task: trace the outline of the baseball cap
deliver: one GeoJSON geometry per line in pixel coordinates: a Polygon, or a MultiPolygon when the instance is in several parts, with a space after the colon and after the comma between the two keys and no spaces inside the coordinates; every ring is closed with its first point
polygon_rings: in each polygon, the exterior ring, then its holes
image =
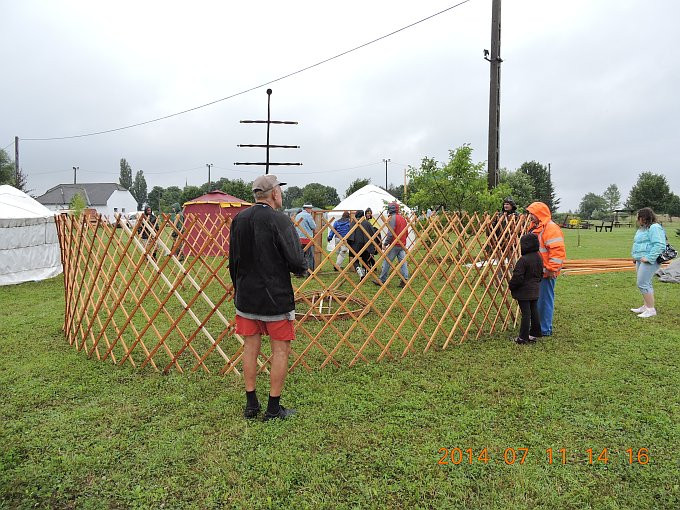
{"type": "Polygon", "coordinates": [[[309,208],[313,208],[313,205],[308,203],[309,204],[303,204],[302,208],[304,209],[309,208]]]}
{"type": "Polygon", "coordinates": [[[258,177],[253,181],[252,186],[252,191],[262,191],[260,192],[268,191],[272,189],[277,186],[282,186],[287,184],[284,182],[279,182],[277,176],[272,174],[268,174],[266,175],[262,175],[258,177]]]}

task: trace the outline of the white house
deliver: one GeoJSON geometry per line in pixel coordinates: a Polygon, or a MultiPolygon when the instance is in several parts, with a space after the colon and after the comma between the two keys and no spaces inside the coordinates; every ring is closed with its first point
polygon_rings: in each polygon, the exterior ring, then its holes
{"type": "Polygon", "coordinates": [[[59,211],[69,209],[69,205],[75,194],[80,193],[84,198],[88,208],[94,209],[112,222],[117,214],[125,215],[137,211],[137,202],[128,190],[116,183],[78,183],[76,184],[60,184],[48,190],[42,195],[35,199],[52,211],[59,211]]]}

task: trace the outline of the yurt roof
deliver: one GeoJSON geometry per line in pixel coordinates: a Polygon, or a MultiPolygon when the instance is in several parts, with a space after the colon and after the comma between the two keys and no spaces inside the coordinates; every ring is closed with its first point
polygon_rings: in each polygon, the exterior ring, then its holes
{"type": "Polygon", "coordinates": [[[183,204],[184,206],[198,204],[217,204],[223,207],[239,207],[252,205],[251,203],[223,192],[219,190],[215,190],[183,204]]]}
{"type": "Polygon", "coordinates": [[[25,193],[9,185],[0,185],[0,218],[5,219],[34,218],[41,218],[53,216],[55,213],[25,193]]]}
{"type": "MultiPolygon", "coordinates": [[[[350,210],[348,211],[364,210],[369,207],[372,209],[374,216],[377,216],[386,210],[388,202],[398,202],[401,215],[411,215],[411,209],[388,192],[381,188],[372,184],[368,184],[353,193],[343,200],[336,206],[334,207],[334,211],[339,211],[350,210]]],[[[342,213],[330,212],[329,217],[339,216],[342,213]]]]}

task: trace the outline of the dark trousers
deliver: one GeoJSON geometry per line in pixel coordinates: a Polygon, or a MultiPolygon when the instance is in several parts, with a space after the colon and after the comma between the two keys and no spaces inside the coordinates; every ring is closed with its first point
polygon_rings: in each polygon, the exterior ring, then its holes
{"type": "MultiPolygon", "coordinates": [[[[366,250],[355,260],[353,265],[355,269],[362,265],[368,269],[370,269],[375,263],[375,261],[372,254],[366,250]]],[[[353,256],[355,256],[357,252],[352,251],[353,256]]]]}
{"type": "Polygon", "coordinates": [[[518,300],[522,316],[520,328],[519,337],[524,340],[528,340],[529,336],[538,337],[542,336],[541,334],[540,319],[537,304],[537,300],[518,300]]]}

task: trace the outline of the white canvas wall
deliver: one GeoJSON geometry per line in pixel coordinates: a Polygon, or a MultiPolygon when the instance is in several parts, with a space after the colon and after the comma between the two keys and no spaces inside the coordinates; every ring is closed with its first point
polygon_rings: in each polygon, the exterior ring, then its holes
{"type": "Polygon", "coordinates": [[[27,195],[12,187],[2,185],[0,189],[0,285],[8,285],[31,281],[38,281],[58,275],[62,272],[60,253],[53,213],[48,209],[27,195]]]}

